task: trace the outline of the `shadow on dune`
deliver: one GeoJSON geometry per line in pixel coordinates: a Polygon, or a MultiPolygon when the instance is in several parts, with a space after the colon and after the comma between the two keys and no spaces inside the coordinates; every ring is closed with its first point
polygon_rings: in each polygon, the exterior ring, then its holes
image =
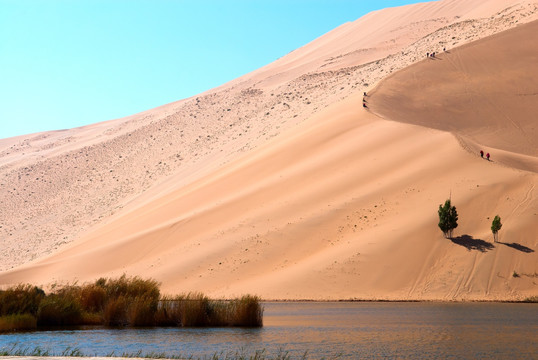
{"type": "Polygon", "coordinates": [[[535,251],[534,250],[518,243],[505,243],[499,242],[499,243],[515,249],[519,251],[527,253],[531,253],[535,251]]]}
{"type": "Polygon", "coordinates": [[[484,252],[494,249],[496,247],[490,243],[480,239],[475,239],[469,235],[461,235],[461,236],[449,239],[454,243],[463,246],[469,250],[478,250],[484,252]]]}

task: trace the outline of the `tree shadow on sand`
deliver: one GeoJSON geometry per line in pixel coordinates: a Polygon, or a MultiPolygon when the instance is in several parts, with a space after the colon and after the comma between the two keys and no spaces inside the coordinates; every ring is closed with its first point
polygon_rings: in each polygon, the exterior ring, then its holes
{"type": "Polygon", "coordinates": [[[526,253],[530,253],[534,252],[534,250],[518,243],[505,243],[499,242],[499,243],[515,249],[522,252],[526,253]]]}
{"type": "Polygon", "coordinates": [[[450,238],[453,243],[463,246],[469,250],[476,250],[484,252],[494,249],[495,247],[493,244],[480,239],[475,239],[469,235],[462,235],[458,237],[450,238]]]}

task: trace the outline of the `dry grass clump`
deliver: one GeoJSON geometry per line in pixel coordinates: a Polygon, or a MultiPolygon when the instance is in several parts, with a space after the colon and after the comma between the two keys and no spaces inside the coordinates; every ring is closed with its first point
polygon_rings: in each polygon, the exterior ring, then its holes
{"type": "Polygon", "coordinates": [[[128,277],[124,275],[116,279],[100,279],[95,282],[83,285],[71,284],[53,287],[52,293],[46,295],[41,289],[27,285],[20,285],[0,292],[0,331],[10,331],[41,326],[103,325],[110,326],[183,326],[187,327],[204,326],[238,326],[261,327],[263,310],[258,297],[246,296],[231,301],[211,300],[201,293],[195,293],[173,297],[160,297],[159,283],[151,279],[147,280],[136,277],[128,277]]]}

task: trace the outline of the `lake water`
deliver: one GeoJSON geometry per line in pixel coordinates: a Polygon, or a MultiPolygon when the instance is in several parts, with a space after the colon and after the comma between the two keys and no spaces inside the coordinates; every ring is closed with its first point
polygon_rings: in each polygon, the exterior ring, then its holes
{"type": "Polygon", "coordinates": [[[125,352],[160,353],[207,358],[216,353],[234,353],[241,350],[246,354],[253,354],[257,350],[265,349],[267,354],[276,354],[280,348],[289,351],[293,358],[300,358],[307,350],[309,359],[336,358],[342,359],[415,358],[468,359],[538,359],[538,304],[466,303],[264,303],[264,327],[259,329],[226,328],[210,329],[205,328],[96,329],[41,331],[0,335],[0,349],[9,347],[16,343],[19,348],[33,348],[37,346],[59,354],[68,347],[80,349],[84,354],[103,356],[113,353],[118,356],[125,352]]]}

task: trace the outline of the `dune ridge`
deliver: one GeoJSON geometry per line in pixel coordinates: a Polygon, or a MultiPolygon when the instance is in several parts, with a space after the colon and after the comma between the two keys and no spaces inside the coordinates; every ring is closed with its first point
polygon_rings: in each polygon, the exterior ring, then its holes
{"type": "MultiPolygon", "coordinates": [[[[503,167],[477,159],[473,146],[480,142],[463,128],[451,133],[430,124],[412,125],[409,114],[390,113],[384,120],[362,109],[362,94],[387,75],[425,57],[425,52],[447,44],[449,48],[536,19],[538,6],[532,1],[446,1],[378,11],[336,30],[264,68],[207,93],[123,119],[59,132],[52,132],[0,141],[3,199],[2,222],[3,269],[22,265],[0,274],[0,285],[26,281],[41,283],[128,274],[155,277],[167,292],[202,290],[212,296],[228,297],[247,292],[269,299],[516,299],[535,294],[537,221],[535,154],[525,149],[507,149],[503,167]],[[462,219],[454,241],[443,239],[436,225],[436,207],[451,194],[462,219]],[[498,212],[507,223],[501,234],[501,244],[491,244],[488,220],[498,212]],[[371,27],[376,22],[369,45],[365,39],[342,50],[346,37],[371,27]],[[363,56],[353,48],[376,49],[363,56]],[[441,12],[451,20],[437,18],[441,12]]],[[[400,72],[377,88],[367,102],[375,112],[391,108],[390,101],[382,102],[381,93],[400,72]]],[[[421,60],[415,67],[441,66],[421,60]]]]}

